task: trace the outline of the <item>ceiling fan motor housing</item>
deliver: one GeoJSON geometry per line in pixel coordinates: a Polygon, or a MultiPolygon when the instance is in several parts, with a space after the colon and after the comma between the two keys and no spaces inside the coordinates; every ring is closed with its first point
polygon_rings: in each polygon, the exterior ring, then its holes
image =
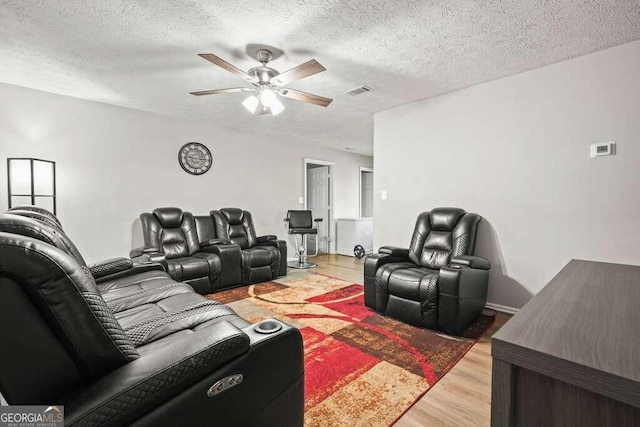
{"type": "Polygon", "coordinates": [[[280,74],[278,71],[265,65],[256,67],[249,70],[248,74],[256,79],[257,82],[261,84],[268,84],[272,78],[280,74]]]}
{"type": "Polygon", "coordinates": [[[262,66],[256,67],[249,70],[248,73],[250,76],[254,77],[259,84],[268,84],[273,77],[277,76],[280,73],[276,70],[265,65],[271,60],[273,56],[270,50],[265,49],[261,49],[256,52],[256,59],[262,63],[262,66]]]}

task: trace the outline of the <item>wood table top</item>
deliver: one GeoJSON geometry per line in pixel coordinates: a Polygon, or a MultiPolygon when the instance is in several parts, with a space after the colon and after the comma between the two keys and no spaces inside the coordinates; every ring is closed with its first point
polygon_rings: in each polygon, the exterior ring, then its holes
{"type": "Polygon", "coordinates": [[[629,403],[640,405],[640,266],[634,266],[578,260],[572,260],[536,295],[492,337],[492,356],[507,360],[514,357],[528,368],[553,374],[583,387],[586,382],[581,376],[592,377],[594,387],[604,387],[610,390],[613,397],[620,398],[620,391],[629,403]]]}

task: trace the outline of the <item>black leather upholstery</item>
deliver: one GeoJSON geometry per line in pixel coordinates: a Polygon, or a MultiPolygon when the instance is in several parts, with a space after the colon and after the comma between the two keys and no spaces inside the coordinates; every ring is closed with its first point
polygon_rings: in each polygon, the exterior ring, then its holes
{"type": "MultiPolygon", "coordinates": [[[[4,233],[0,234],[0,272],[18,286],[7,289],[2,288],[1,292],[21,292],[33,302],[42,318],[57,340],[67,348],[67,355],[73,362],[80,374],[89,378],[96,378],[138,357],[138,353],[102,298],[91,275],[70,256],[62,251],[41,241],[15,234],[4,233]]],[[[2,313],[14,313],[15,308],[3,307],[2,313]]],[[[4,321],[17,325],[14,318],[8,317],[4,321]]],[[[15,333],[21,333],[17,327],[15,333]]]]}
{"type": "Polygon", "coordinates": [[[177,208],[159,208],[150,213],[140,215],[143,231],[145,246],[131,251],[131,257],[137,260],[147,259],[163,264],[171,276],[176,280],[187,282],[199,293],[205,294],[240,285],[267,281],[286,274],[286,243],[278,240],[276,236],[256,236],[251,214],[240,209],[230,208],[214,211],[205,216],[194,216],[177,208]]]}
{"type": "Polygon", "coordinates": [[[475,320],[485,306],[488,284],[489,261],[473,255],[480,216],[470,213],[458,208],[437,208],[418,216],[409,248],[381,247],[379,253],[366,257],[364,266],[365,284],[365,305],[387,315],[414,325],[459,334],[475,320]]]}
{"type": "Polygon", "coordinates": [[[219,257],[215,254],[201,252],[195,221],[192,214],[175,207],[156,208],[152,213],[144,213],[140,215],[145,246],[142,250],[146,249],[153,252],[147,253],[153,261],[156,251],[165,257],[162,261],[165,265],[168,273],[176,280],[186,282],[192,285],[198,293],[207,294],[220,289],[221,270],[222,266],[219,257]]]}
{"type": "Polygon", "coordinates": [[[15,213],[15,211],[24,213],[25,212],[29,212],[38,214],[38,216],[34,216],[35,219],[40,219],[62,230],[62,226],[58,218],[53,214],[46,209],[35,206],[27,205],[17,206],[12,208],[7,211],[15,213]],[[47,219],[43,219],[44,216],[47,219]]]}
{"type": "Polygon", "coordinates": [[[191,214],[187,212],[183,212],[178,208],[167,207],[155,209],[152,213],[143,213],[140,217],[142,223],[144,242],[146,247],[150,247],[159,248],[165,255],[167,259],[186,257],[191,255],[199,250],[198,239],[196,233],[195,223],[191,214]]]}
{"type": "Polygon", "coordinates": [[[210,213],[214,219],[215,223],[217,237],[230,239],[233,243],[237,244],[244,250],[252,247],[257,244],[257,238],[253,224],[252,216],[249,212],[236,208],[223,208],[223,209],[211,211],[210,213]]]}
{"type": "Polygon", "coordinates": [[[380,247],[378,252],[381,254],[388,254],[392,256],[406,258],[410,257],[409,256],[409,249],[390,246],[382,246],[384,247],[380,247]]]}
{"type": "Polygon", "coordinates": [[[62,230],[62,228],[60,224],[49,216],[41,212],[28,209],[21,209],[13,208],[7,212],[14,215],[18,215],[35,219],[40,221],[52,227],[57,229],[62,230]]]}
{"type": "Polygon", "coordinates": [[[86,266],[86,263],[75,245],[59,227],[50,225],[49,221],[44,221],[39,217],[35,217],[31,215],[22,215],[23,211],[15,210],[4,214],[0,214],[0,231],[3,231],[23,235],[45,241],[45,242],[63,250],[76,259],[82,266],[86,266]]]}
{"type": "Polygon", "coordinates": [[[95,263],[90,265],[89,269],[94,278],[97,279],[119,273],[126,271],[133,268],[133,262],[128,258],[121,258],[114,258],[95,263]]]}
{"type": "Polygon", "coordinates": [[[281,331],[267,336],[255,333],[252,326],[227,306],[200,296],[189,285],[174,281],[161,269],[140,269],[129,260],[111,260],[93,264],[93,273],[100,278],[97,285],[90,270],[71,253],[62,231],[32,217],[1,214],[0,223],[0,391],[10,404],[49,404],[53,402],[65,405],[66,425],[208,425],[214,420],[219,425],[277,425],[286,419],[287,425],[301,426],[303,418],[303,348],[299,331],[285,324],[281,331]],[[212,398],[207,397],[207,390],[220,379],[237,374],[244,374],[245,382],[212,398]]]}
{"type": "Polygon", "coordinates": [[[287,218],[289,222],[289,228],[294,229],[312,229],[313,227],[312,211],[308,210],[289,210],[287,214],[287,218]]]}
{"type": "Polygon", "coordinates": [[[239,245],[242,250],[241,255],[242,283],[249,284],[272,280],[286,273],[286,242],[277,240],[276,236],[257,236],[255,230],[251,213],[237,208],[224,208],[212,211],[210,213],[215,222],[216,236],[222,239],[228,239],[233,243],[239,245]]]}

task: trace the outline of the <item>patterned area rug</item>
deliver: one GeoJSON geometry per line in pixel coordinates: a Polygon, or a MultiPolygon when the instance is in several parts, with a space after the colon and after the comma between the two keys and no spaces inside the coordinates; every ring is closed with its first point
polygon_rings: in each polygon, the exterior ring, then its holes
{"type": "Polygon", "coordinates": [[[493,322],[493,317],[483,316],[460,337],[453,337],[414,327],[377,314],[364,306],[363,286],[304,271],[294,271],[276,281],[237,288],[207,296],[228,305],[251,323],[272,316],[299,328],[303,337],[305,352],[305,426],[375,426],[392,424],[457,363],[493,322]]]}

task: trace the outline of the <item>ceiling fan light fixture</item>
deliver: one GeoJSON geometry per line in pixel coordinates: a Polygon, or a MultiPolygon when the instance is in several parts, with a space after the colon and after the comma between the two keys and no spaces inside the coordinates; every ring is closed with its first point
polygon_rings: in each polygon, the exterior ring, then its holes
{"type": "Polygon", "coordinates": [[[274,91],[270,88],[266,87],[261,90],[260,96],[260,100],[265,106],[270,107],[274,103],[279,102],[274,91]]]}
{"type": "Polygon", "coordinates": [[[255,95],[251,95],[251,96],[245,99],[242,103],[242,104],[250,113],[255,114],[257,108],[260,103],[260,101],[255,95]]]}
{"type": "Polygon", "coordinates": [[[272,115],[277,115],[281,113],[285,108],[283,104],[276,98],[274,98],[274,99],[269,102],[271,103],[267,106],[270,110],[272,115]]]}
{"type": "Polygon", "coordinates": [[[285,108],[283,104],[279,100],[275,92],[269,87],[264,87],[259,95],[259,99],[262,104],[269,109],[272,115],[277,115],[281,113],[285,108]]]}

